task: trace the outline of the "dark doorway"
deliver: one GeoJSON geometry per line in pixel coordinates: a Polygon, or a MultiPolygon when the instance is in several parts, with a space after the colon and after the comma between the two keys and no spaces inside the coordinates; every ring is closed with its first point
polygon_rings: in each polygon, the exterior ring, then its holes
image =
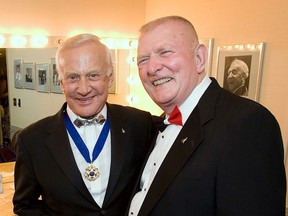
{"type": "Polygon", "coordinates": [[[9,109],[8,88],[7,72],[6,57],[6,49],[4,48],[0,48],[0,115],[1,119],[0,132],[0,136],[3,135],[0,138],[0,145],[7,144],[11,143],[10,142],[10,120],[9,109]]]}

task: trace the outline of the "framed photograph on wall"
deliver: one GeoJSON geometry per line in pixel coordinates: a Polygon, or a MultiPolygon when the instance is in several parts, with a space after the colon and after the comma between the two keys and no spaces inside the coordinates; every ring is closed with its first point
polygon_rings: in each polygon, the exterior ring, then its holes
{"type": "Polygon", "coordinates": [[[14,87],[17,88],[21,88],[22,90],[23,86],[23,74],[22,69],[23,63],[21,59],[15,59],[14,62],[14,87]]]}
{"type": "Polygon", "coordinates": [[[35,89],[35,64],[33,63],[23,63],[23,72],[24,78],[23,80],[24,84],[24,88],[27,89],[35,89]]]}
{"type": "Polygon", "coordinates": [[[50,75],[50,85],[51,93],[57,93],[61,94],[62,92],[62,90],[60,86],[60,82],[58,74],[56,68],[56,63],[55,58],[51,58],[50,61],[49,73],[50,75]]]}
{"type": "Polygon", "coordinates": [[[111,54],[112,56],[112,60],[114,67],[114,81],[112,85],[109,89],[109,94],[117,94],[117,84],[118,68],[118,63],[117,59],[118,57],[117,53],[117,49],[110,49],[111,54]]]}
{"type": "Polygon", "coordinates": [[[213,50],[214,40],[213,38],[208,38],[210,39],[199,39],[199,43],[201,43],[205,45],[207,47],[208,53],[207,61],[205,67],[205,71],[208,76],[211,76],[212,59],[213,54],[213,50]]]}
{"type": "Polygon", "coordinates": [[[223,88],[240,96],[249,98],[258,102],[259,98],[260,82],[262,70],[264,48],[265,44],[263,43],[256,43],[254,44],[246,44],[223,46],[218,46],[217,67],[217,79],[219,83],[223,88]]]}
{"type": "Polygon", "coordinates": [[[42,92],[49,93],[49,68],[48,63],[43,63],[45,64],[36,64],[36,77],[37,87],[37,91],[42,92]]]}

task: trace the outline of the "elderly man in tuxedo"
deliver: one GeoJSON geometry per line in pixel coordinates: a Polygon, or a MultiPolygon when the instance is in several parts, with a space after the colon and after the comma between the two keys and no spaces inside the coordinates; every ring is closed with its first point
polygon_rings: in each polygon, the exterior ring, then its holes
{"type": "Polygon", "coordinates": [[[164,122],[167,126],[165,130],[159,133],[154,146],[139,177],[139,182],[135,188],[135,194],[130,205],[129,216],[249,216],[260,216],[285,215],[286,184],[282,140],[278,123],[274,117],[266,108],[255,102],[238,96],[220,87],[214,78],[209,78],[205,73],[205,64],[207,56],[207,49],[203,44],[199,44],[197,35],[193,26],[187,19],[177,16],[168,16],[150,22],[142,27],[140,31],[137,60],[140,77],[145,88],[150,96],[166,113],[166,118],[164,122]]]}
{"type": "Polygon", "coordinates": [[[152,128],[152,119],[149,113],[135,109],[107,103],[108,91],[112,84],[114,77],[113,66],[109,49],[99,41],[96,36],[88,34],[82,34],[68,39],[59,46],[56,56],[56,62],[62,89],[65,96],[66,102],[58,113],[34,123],[21,131],[17,137],[16,143],[18,152],[15,170],[15,194],[13,200],[15,213],[19,215],[79,215],[84,216],[93,215],[122,216],[126,210],[132,190],[131,186],[134,182],[149,146],[152,128]]]}

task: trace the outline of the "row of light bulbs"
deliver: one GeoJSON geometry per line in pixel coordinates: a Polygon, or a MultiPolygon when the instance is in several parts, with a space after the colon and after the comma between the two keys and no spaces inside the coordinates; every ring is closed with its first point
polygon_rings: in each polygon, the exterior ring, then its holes
{"type": "Polygon", "coordinates": [[[259,44],[244,44],[234,45],[222,46],[222,48],[226,48],[232,50],[244,50],[242,49],[254,50],[261,49],[263,45],[262,43],[257,43],[259,44]]]}
{"type": "MultiPolygon", "coordinates": [[[[57,36],[48,36],[36,35],[34,36],[20,35],[0,34],[0,47],[7,48],[39,48],[52,47],[56,47],[67,37],[57,36]]],[[[113,49],[132,49],[137,47],[137,40],[133,39],[119,38],[101,38],[101,42],[105,44],[108,48],[113,49]]]]}
{"type": "MultiPolygon", "coordinates": [[[[66,37],[54,36],[32,36],[18,35],[0,34],[0,47],[7,48],[38,48],[53,47],[57,47],[66,37]]],[[[137,40],[133,39],[120,38],[100,38],[101,42],[105,44],[108,48],[113,49],[126,49],[135,50],[137,46],[137,40]]],[[[141,82],[138,75],[132,72],[127,79],[127,83],[131,86],[139,85],[141,82]]],[[[135,52],[131,52],[127,59],[128,64],[135,70],[136,65],[136,61],[135,52]]],[[[129,104],[138,104],[140,99],[138,95],[126,95],[126,99],[129,104]]]]}
{"type": "Polygon", "coordinates": [[[49,36],[51,37],[38,35],[33,36],[17,35],[0,34],[0,47],[7,48],[37,48],[52,47],[56,47],[62,39],[59,37],[49,36]]]}

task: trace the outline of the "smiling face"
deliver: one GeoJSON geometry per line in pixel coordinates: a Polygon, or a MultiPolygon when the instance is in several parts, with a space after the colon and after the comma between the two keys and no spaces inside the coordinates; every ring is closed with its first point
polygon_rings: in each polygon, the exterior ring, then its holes
{"type": "Polygon", "coordinates": [[[186,99],[205,76],[204,71],[203,60],[205,64],[205,50],[202,45],[198,45],[197,37],[188,25],[180,22],[173,21],[169,21],[143,32],[140,36],[138,46],[138,57],[137,59],[139,74],[145,89],[150,96],[158,106],[159,106],[168,114],[173,110],[176,105],[180,106],[186,99]],[[199,51],[201,56],[199,57],[199,51]]]}
{"type": "MultiPolygon", "coordinates": [[[[229,90],[233,92],[234,91],[245,84],[246,74],[244,71],[248,71],[248,68],[245,62],[238,60],[234,60],[231,65],[228,71],[227,81],[229,88],[229,90]]],[[[248,72],[247,73],[248,75],[248,72]]]]}
{"type": "Polygon", "coordinates": [[[107,60],[107,53],[105,48],[102,44],[89,43],[91,44],[86,44],[76,47],[71,47],[64,50],[60,53],[58,58],[59,64],[59,75],[61,79],[61,87],[65,95],[66,101],[68,105],[75,114],[82,117],[90,117],[96,115],[101,111],[107,100],[109,87],[111,87],[113,79],[113,74],[108,73],[111,68],[107,60]]]}

